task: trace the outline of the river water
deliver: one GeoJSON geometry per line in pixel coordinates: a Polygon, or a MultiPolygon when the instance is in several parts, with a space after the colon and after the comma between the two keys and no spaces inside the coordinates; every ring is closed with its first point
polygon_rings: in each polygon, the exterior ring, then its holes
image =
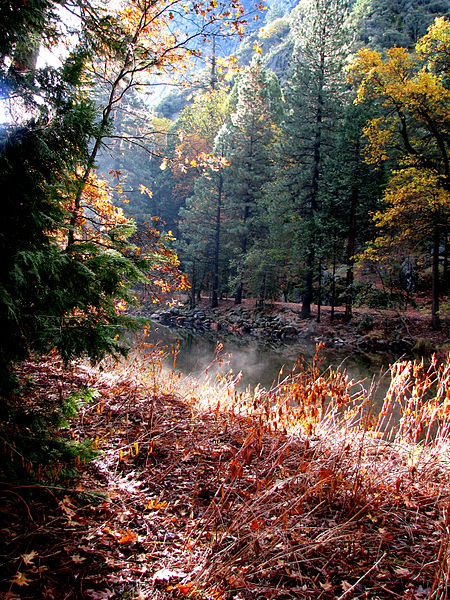
{"type": "MultiPolygon", "coordinates": [[[[242,374],[238,387],[242,390],[260,385],[268,390],[277,381],[282,368],[285,376],[302,356],[307,362],[311,362],[316,350],[316,344],[311,342],[293,343],[265,343],[250,336],[223,336],[209,332],[198,334],[185,329],[169,328],[158,323],[152,323],[146,342],[158,344],[169,352],[165,363],[172,366],[173,358],[169,350],[179,344],[175,367],[184,375],[201,378],[207,369],[209,376],[219,373],[223,374],[231,370],[234,375],[242,374]],[[219,365],[215,359],[218,341],[223,346],[219,355],[221,360],[219,365]]],[[[388,367],[397,357],[380,354],[370,355],[358,353],[351,354],[347,351],[331,348],[324,348],[321,352],[322,359],[321,366],[324,370],[329,366],[345,369],[351,379],[368,389],[375,383],[375,397],[381,401],[389,384],[388,367]]]]}

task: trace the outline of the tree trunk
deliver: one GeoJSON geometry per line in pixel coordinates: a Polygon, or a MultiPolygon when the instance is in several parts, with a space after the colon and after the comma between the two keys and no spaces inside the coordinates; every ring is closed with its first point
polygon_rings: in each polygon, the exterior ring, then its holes
{"type": "Polygon", "coordinates": [[[243,291],[243,285],[242,280],[238,285],[238,286],[235,293],[235,298],[234,303],[235,305],[239,305],[242,303],[243,291]]]}
{"type": "MultiPolygon", "coordinates": [[[[244,233],[242,238],[241,249],[243,260],[245,257],[247,252],[248,234],[246,228],[250,213],[249,202],[248,198],[245,201],[244,220],[243,218],[244,229],[244,233]]],[[[242,303],[243,291],[243,283],[242,272],[240,278],[235,295],[235,299],[234,304],[238,305],[242,303]]]]}
{"type": "Polygon", "coordinates": [[[217,86],[217,82],[216,51],[216,36],[214,33],[212,36],[212,48],[211,67],[210,84],[210,88],[213,92],[216,88],[217,86]]]}
{"type": "Polygon", "coordinates": [[[192,266],[192,273],[190,295],[190,306],[192,309],[195,305],[196,286],[197,284],[197,275],[196,262],[194,259],[192,266]]]}
{"type": "MultiPolygon", "coordinates": [[[[354,257],[356,242],[356,213],[359,194],[357,186],[352,187],[349,227],[347,243],[346,256],[347,267],[346,278],[346,292],[345,315],[345,320],[350,321],[352,317],[353,294],[354,272],[354,257]]],[[[358,153],[359,151],[359,143],[358,145],[358,153]]]]}
{"type": "Polygon", "coordinates": [[[109,94],[107,104],[102,112],[102,118],[97,135],[93,141],[92,149],[88,158],[84,172],[79,182],[77,190],[75,195],[73,207],[69,222],[68,243],[68,248],[75,242],[75,233],[77,221],[81,210],[81,201],[83,192],[93,168],[104,137],[107,131],[111,114],[115,105],[118,100],[117,96],[122,97],[124,93],[120,86],[128,71],[130,58],[130,53],[128,53],[125,58],[118,74],[112,84],[109,94]]]}
{"type": "Polygon", "coordinates": [[[434,227],[433,238],[432,274],[432,328],[435,330],[441,330],[441,322],[439,314],[439,278],[439,248],[440,236],[439,225],[436,223],[434,227]]]}
{"type": "MultiPolygon", "coordinates": [[[[315,135],[313,149],[313,156],[311,186],[310,205],[310,209],[311,226],[313,227],[314,214],[318,211],[318,195],[320,175],[320,167],[322,152],[322,130],[323,108],[324,103],[323,92],[325,77],[325,54],[323,48],[320,57],[319,80],[315,120],[315,135]]],[[[302,299],[302,305],[301,314],[302,318],[311,318],[311,308],[313,284],[313,275],[315,251],[314,246],[314,239],[310,239],[309,243],[310,247],[309,249],[306,263],[307,267],[305,278],[305,290],[302,299]]]]}
{"type": "Polygon", "coordinates": [[[336,296],[336,263],[337,259],[336,254],[336,235],[333,244],[333,254],[332,277],[332,282],[331,305],[331,317],[330,319],[333,323],[335,314],[336,296]]]}
{"type": "Polygon", "coordinates": [[[265,300],[266,277],[266,273],[264,273],[262,283],[261,283],[259,296],[258,305],[259,308],[262,309],[264,308],[265,300]]]}
{"type": "Polygon", "coordinates": [[[313,281],[313,267],[315,254],[314,247],[311,247],[307,257],[307,269],[305,279],[305,287],[304,292],[302,296],[301,318],[311,318],[312,289],[313,281]]]}
{"type": "Polygon", "coordinates": [[[216,211],[215,236],[214,243],[213,272],[212,292],[211,299],[211,307],[214,308],[218,307],[219,274],[219,261],[220,239],[221,217],[222,192],[223,184],[223,176],[219,171],[218,180],[217,208],[216,211]]]}
{"type": "Polygon", "coordinates": [[[321,321],[321,317],[322,295],[322,266],[321,259],[319,259],[318,268],[318,289],[317,310],[317,322],[320,323],[321,321]]]}
{"type": "Polygon", "coordinates": [[[442,288],[442,292],[446,295],[448,292],[449,287],[448,274],[448,253],[449,249],[448,240],[448,229],[449,228],[445,227],[444,232],[444,256],[443,267],[442,288]]]}

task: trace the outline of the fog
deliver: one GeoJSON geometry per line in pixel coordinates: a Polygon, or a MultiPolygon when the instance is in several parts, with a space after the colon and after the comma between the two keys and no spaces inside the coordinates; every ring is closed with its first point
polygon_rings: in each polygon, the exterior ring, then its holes
{"type": "MultiPolygon", "coordinates": [[[[237,387],[241,390],[260,386],[268,389],[279,379],[281,368],[284,377],[299,359],[310,363],[315,352],[315,343],[291,344],[280,342],[270,344],[257,341],[249,337],[222,337],[208,332],[198,336],[186,330],[169,328],[153,322],[146,340],[150,344],[156,344],[165,350],[166,356],[164,362],[170,368],[173,364],[173,357],[171,349],[179,346],[176,356],[175,368],[184,375],[199,378],[206,376],[213,378],[218,374],[226,374],[231,370],[234,376],[242,373],[237,387]]],[[[321,366],[324,370],[330,365],[346,370],[350,378],[361,383],[368,390],[375,380],[380,387],[378,395],[382,395],[386,388],[389,357],[380,356],[377,364],[369,363],[365,356],[336,350],[332,348],[323,350],[321,366]]]]}

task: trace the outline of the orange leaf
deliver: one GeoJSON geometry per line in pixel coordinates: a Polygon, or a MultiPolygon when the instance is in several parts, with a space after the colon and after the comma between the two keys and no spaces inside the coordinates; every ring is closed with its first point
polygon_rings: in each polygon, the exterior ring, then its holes
{"type": "Polygon", "coordinates": [[[251,522],[250,527],[251,531],[257,531],[261,529],[263,523],[262,522],[260,519],[255,519],[251,522]]]}
{"type": "Polygon", "coordinates": [[[194,588],[194,586],[191,582],[186,584],[177,584],[177,585],[173,587],[178,590],[181,594],[186,595],[184,596],[190,595],[194,588]]]}
{"type": "Polygon", "coordinates": [[[118,540],[118,542],[122,544],[127,543],[133,542],[137,540],[139,536],[134,532],[127,529],[128,530],[121,530],[118,532],[122,535],[121,536],[118,540]]]}
{"type": "Polygon", "coordinates": [[[10,583],[15,584],[21,586],[26,586],[30,584],[31,580],[27,578],[25,574],[23,573],[17,572],[14,576],[10,581],[10,583]]]}

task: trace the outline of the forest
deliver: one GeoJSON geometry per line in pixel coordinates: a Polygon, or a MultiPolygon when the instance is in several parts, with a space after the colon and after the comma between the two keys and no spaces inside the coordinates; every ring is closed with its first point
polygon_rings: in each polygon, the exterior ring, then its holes
{"type": "Polygon", "coordinates": [[[0,233],[0,597],[6,600],[49,599],[341,600],[445,600],[450,588],[450,387],[448,271],[450,195],[450,5],[448,0],[197,0],[4,0],[0,5],[0,175],[2,206],[0,233]],[[225,362],[222,337],[215,336],[216,354],[202,377],[186,377],[177,370],[178,346],[153,342],[151,316],[176,304],[170,318],[182,326],[188,313],[206,317],[213,335],[225,327],[224,306],[252,307],[252,325],[236,321],[226,325],[231,333],[276,327],[275,345],[297,330],[273,310],[281,305],[318,336],[315,356],[280,372],[270,386],[241,389],[238,374],[214,370],[225,362]],[[408,338],[407,353],[389,365],[389,382],[380,400],[375,380],[365,386],[322,359],[327,330],[370,332],[372,348],[382,347],[378,322],[392,329],[400,342],[408,338]]]}
{"type": "Polygon", "coordinates": [[[149,124],[136,109],[136,94],[117,119],[121,133],[111,160],[105,155],[99,162],[105,172],[121,173],[121,185],[128,190],[129,211],[138,221],[151,215],[159,217],[176,238],[175,247],[190,284],[192,306],[205,294],[215,308],[219,298],[233,297],[238,305],[244,295],[257,299],[260,306],[277,299],[300,303],[303,317],[311,316],[311,304],[345,305],[346,318],[351,319],[353,304],[381,307],[427,306],[435,329],[446,323],[448,280],[448,141],[446,137],[448,94],[439,46],[445,47],[448,3],[382,3],[376,2],[299,3],[290,13],[275,4],[258,16],[258,28],[242,41],[233,57],[221,55],[230,47],[215,33],[196,85],[164,95],[155,106],[153,122],[149,124]],[[157,130],[152,146],[142,147],[146,126],[157,130]]]}

